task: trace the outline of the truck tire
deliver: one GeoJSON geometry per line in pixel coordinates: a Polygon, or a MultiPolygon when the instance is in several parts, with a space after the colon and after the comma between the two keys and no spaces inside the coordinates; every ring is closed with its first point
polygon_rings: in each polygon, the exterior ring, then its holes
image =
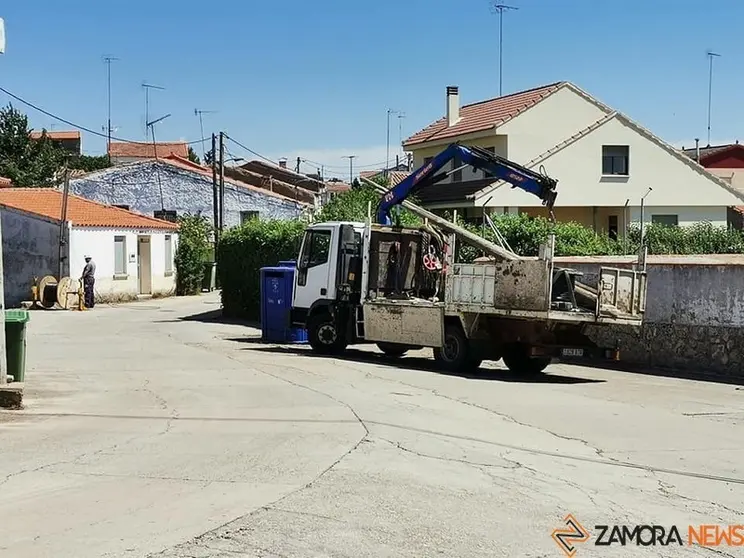
{"type": "Polygon", "coordinates": [[[474,358],[470,353],[468,341],[461,328],[455,325],[447,325],[445,329],[445,343],[443,347],[433,349],[434,358],[440,367],[448,371],[455,372],[471,371],[476,369],[480,366],[481,361],[474,358]]]}
{"type": "Polygon", "coordinates": [[[514,343],[504,347],[503,359],[504,363],[511,372],[525,376],[529,376],[539,374],[543,372],[551,362],[551,357],[529,357],[528,348],[525,344],[514,343]]]}
{"type": "Polygon", "coordinates": [[[313,315],[309,318],[307,326],[309,342],[313,350],[317,353],[327,355],[334,355],[342,353],[345,349],[347,345],[344,331],[329,313],[325,312],[321,312],[313,315]]]}
{"type": "Polygon", "coordinates": [[[408,351],[408,347],[404,345],[400,345],[393,343],[377,343],[377,347],[387,356],[397,358],[404,356],[408,351]]]}

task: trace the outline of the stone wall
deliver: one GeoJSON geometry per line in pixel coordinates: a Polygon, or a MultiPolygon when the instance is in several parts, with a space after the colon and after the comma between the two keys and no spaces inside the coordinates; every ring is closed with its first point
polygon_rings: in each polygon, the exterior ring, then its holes
{"type": "MultiPolygon", "coordinates": [[[[673,368],[704,375],[724,376],[730,379],[744,379],[744,256],[715,255],[674,257],[650,256],[648,262],[648,288],[646,312],[643,326],[639,328],[624,326],[590,326],[587,333],[595,342],[607,346],[620,345],[621,361],[642,366],[673,368]]],[[[596,284],[600,265],[607,267],[632,267],[632,258],[556,258],[556,263],[583,272],[585,283],[596,284]]]]}
{"type": "MultiPolygon", "coordinates": [[[[114,205],[128,205],[130,210],[150,216],[163,208],[176,211],[179,216],[188,213],[195,214],[199,212],[211,220],[213,215],[213,192],[211,178],[163,162],[148,161],[105,169],[70,181],[70,192],[94,201],[114,205]]],[[[225,227],[241,224],[241,212],[257,212],[259,217],[266,219],[284,219],[291,220],[299,218],[304,210],[304,206],[290,199],[247,186],[240,186],[226,181],[224,202],[225,210],[225,227]]]]}

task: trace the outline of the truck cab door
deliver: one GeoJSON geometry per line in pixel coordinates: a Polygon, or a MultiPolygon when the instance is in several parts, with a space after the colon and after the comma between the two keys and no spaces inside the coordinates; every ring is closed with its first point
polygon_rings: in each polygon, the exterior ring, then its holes
{"type": "Polygon", "coordinates": [[[293,308],[309,310],[316,301],[324,299],[333,299],[335,295],[335,273],[332,274],[333,263],[332,254],[332,244],[333,228],[313,228],[306,231],[297,265],[293,301],[293,308]]]}

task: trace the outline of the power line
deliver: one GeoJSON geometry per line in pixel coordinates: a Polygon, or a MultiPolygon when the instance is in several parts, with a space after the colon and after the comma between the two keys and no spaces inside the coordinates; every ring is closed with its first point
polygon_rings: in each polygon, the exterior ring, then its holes
{"type": "MultiPolygon", "coordinates": [[[[91,129],[74,123],[50,112],[14,94],[2,87],[0,87],[0,92],[1,92],[29,107],[49,117],[65,124],[75,129],[106,139],[110,139],[119,142],[136,144],[149,143],[110,136],[107,134],[95,131],[91,129]]],[[[202,139],[186,142],[187,145],[191,145],[200,143],[204,140],[202,139]]]]}

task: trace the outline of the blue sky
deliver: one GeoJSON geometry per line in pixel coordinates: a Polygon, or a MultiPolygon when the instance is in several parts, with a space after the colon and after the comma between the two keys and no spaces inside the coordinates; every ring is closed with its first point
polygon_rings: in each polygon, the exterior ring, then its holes
{"type": "MultiPolygon", "coordinates": [[[[151,118],[171,112],[173,116],[156,127],[157,140],[200,139],[200,129],[194,108],[220,111],[204,116],[206,133],[223,130],[250,148],[271,158],[302,156],[326,165],[326,172],[347,176],[345,154],[356,154],[359,168],[385,161],[386,109],[403,110],[403,137],[443,115],[445,86],[459,85],[463,104],[498,95],[498,19],[489,11],[489,0],[378,0],[374,2],[331,0],[266,2],[257,0],[224,0],[215,3],[166,0],[129,0],[123,3],[94,0],[38,0],[34,2],[2,2],[0,16],[6,20],[7,53],[0,57],[0,86],[64,118],[98,131],[106,126],[107,111],[105,54],[121,58],[112,66],[113,122],[119,137],[144,140],[144,80],[167,88],[151,94],[151,118]]],[[[744,80],[738,55],[744,4],[741,0],[623,0],[509,0],[507,4],[520,8],[505,15],[504,48],[504,93],[561,80],[570,80],[670,142],[691,144],[693,137],[707,138],[708,48],[723,55],[714,62],[712,143],[738,138],[744,126],[744,80]]],[[[106,141],[84,133],[83,148],[88,153],[103,153],[106,141]]],[[[53,120],[27,108],[33,126],[51,128],[53,120]]],[[[392,118],[391,151],[399,150],[398,119],[392,118]]],[[[235,145],[228,146],[233,156],[250,157],[235,145]]],[[[10,100],[0,92],[0,103],[10,100]]],[[[69,128],[57,122],[54,129],[69,128]]]]}

